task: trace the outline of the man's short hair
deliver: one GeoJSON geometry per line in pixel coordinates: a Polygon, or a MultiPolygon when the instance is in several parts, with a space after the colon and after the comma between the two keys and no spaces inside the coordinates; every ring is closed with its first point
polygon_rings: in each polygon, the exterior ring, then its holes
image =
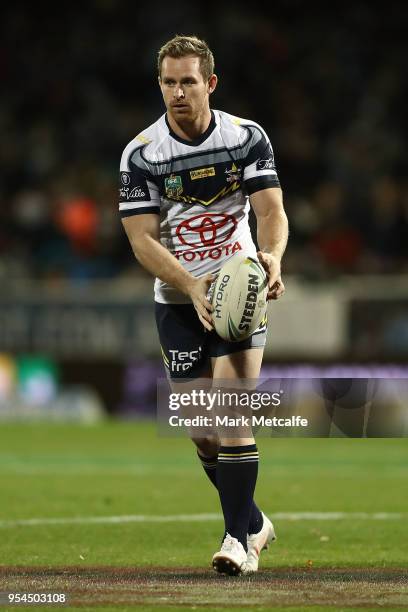
{"type": "Polygon", "coordinates": [[[214,58],[210,49],[205,41],[193,36],[176,35],[175,37],[163,45],[159,51],[158,56],[158,68],[159,76],[161,76],[162,63],[165,57],[179,58],[191,55],[199,57],[200,61],[200,71],[203,77],[204,81],[207,81],[214,72],[214,58]]]}

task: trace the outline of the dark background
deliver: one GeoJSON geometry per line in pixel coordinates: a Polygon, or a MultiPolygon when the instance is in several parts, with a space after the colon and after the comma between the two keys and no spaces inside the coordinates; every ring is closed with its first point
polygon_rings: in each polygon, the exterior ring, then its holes
{"type": "MultiPolygon", "coordinates": [[[[156,77],[157,49],[176,34],[194,34],[206,40],[214,52],[219,85],[211,100],[213,107],[260,122],[272,141],[290,224],[290,238],[283,264],[285,278],[297,278],[316,287],[339,287],[352,277],[358,282],[350,294],[345,347],[319,361],[405,362],[408,355],[408,299],[406,279],[408,256],[407,112],[408,4],[404,2],[321,3],[296,0],[249,3],[141,3],[126,1],[96,0],[81,3],[15,2],[3,6],[0,24],[0,138],[0,353],[7,351],[10,362],[25,352],[35,356],[39,351],[29,338],[35,335],[35,324],[23,314],[13,317],[23,295],[28,304],[32,294],[58,297],[63,284],[65,300],[72,286],[94,296],[97,281],[117,283],[104,294],[114,295],[118,286],[127,293],[139,281],[146,282],[133,292],[146,303],[152,300],[151,280],[134,259],[118,218],[117,180],[120,156],[127,143],[165,111],[156,77]],[[9,321],[19,330],[26,328],[19,341],[9,321]]],[[[165,373],[152,348],[137,353],[137,341],[131,355],[88,357],[78,341],[78,350],[61,342],[42,352],[57,363],[62,383],[89,383],[101,392],[109,409],[121,403],[120,389],[127,388],[134,402],[144,397],[139,382],[146,358],[153,359],[149,380],[165,373]]],[[[319,360],[304,353],[290,355],[290,361],[319,360]]],[[[88,326],[78,313],[72,326],[88,326]]],[[[74,309],[78,293],[72,293],[70,310],[74,309]]],[[[40,346],[47,346],[48,339],[36,336],[40,346]]],[[[103,300],[99,291],[93,315],[103,300]]],[[[149,346],[159,348],[153,334],[149,346]]]]}
{"type": "Polygon", "coordinates": [[[156,57],[159,47],[176,33],[195,34],[206,39],[214,53],[220,82],[212,100],[213,107],[258,121],[268,133],[273,145],[291,227],[291,237],[284,271],[319,278],[341,274],[406,272],[407,266],[407,233],[408,197],[406,142],[407,54],[408,8],[405,2],[314,3],[290,0],[250,5],[223,3],[143,3],[103,0],[78,3],[10,3],[3,9],[0,30],[0,65],[2,88],[0,107],[1,151],[0,214],[0,276],[83,279],[118,276],[135,265],[118,222],[116,186],[118,165],[123,148],[139,132],[165,111],[157,85],[156,57]]]}

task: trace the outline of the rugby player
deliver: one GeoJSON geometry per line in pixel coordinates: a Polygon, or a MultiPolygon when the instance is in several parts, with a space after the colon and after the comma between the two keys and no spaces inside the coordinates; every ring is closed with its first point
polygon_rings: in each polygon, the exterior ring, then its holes
{"type": "MultiPolygon", "coordinates": [[[[120,212],[123,224],[136,258],[156,278],[154,287],[156,318],[164,362],[173,389],[185,381],[209,376],[218,379],[255,379],[259,376],[266,337],[265,320],[249,339],[235,343],[224,342],[213,329],[211,304],[208,298],[208,291],[222,265],[237,252],[257,257],[267,272],[269,285],[268,299],[277,299],[285,292],[281,276],[281,259],[287,243],[288,224],[270,142],[264,130],[255,122],[210,108],[209,100],[217,85],[212,52],[205,42],[193,36],[176,36],[161,48],[158,55],[158,80],[167,112],[129,143],[123,152],[120,169],[120,212]],[[254,211],[257,221],[258,254],[251,236],[248,219],[250,205],[254,211]]],[[[213,566],[217,571],[231,575],[257,571],[260,552],[275,538],[273,525],[253,501],[258,469],[258,451],[251,431],[247,437],[221,437],[217,434],[193,438],[204,470],[218,490],[225,522],[225,533],[221,548],[213,557],[213,566]]]]}

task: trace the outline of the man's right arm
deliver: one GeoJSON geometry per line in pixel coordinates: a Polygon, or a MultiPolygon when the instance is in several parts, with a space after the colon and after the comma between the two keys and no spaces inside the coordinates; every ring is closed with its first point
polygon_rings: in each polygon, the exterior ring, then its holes
{"type": "Polygon", "coordinates": [[[213,278],[210,274],[197,278],[190,274],[180,263],[160,242],[160,217],[156,214],[138,214],[121,218],[123,225],[135,255],[142,266],[153,275],[190,297],[201,321],[205,328],[209,330],[213,329],[211,322],[211,312],[213,308],[206,296],[209,287],[213,278]]]}

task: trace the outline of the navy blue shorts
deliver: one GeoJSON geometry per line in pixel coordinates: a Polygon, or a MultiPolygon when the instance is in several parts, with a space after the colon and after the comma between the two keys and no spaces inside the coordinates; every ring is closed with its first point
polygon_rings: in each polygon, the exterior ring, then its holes
{"type": "Polygon", "coordinates": [[[263,347],[266,341],[267,327],[266,318],[255,332],[246,340],[239,342],[229,342],[221,339],[215,331],[210,332],[204,328],[198,317],[196,310],[192,304],[164,304],[155,302],[155,313],[164,364],[170,378],[184,379],[196,378],[206,375],[210,371],[211,357],[217,357],[241,351],[246,349],[263,347]]]}

